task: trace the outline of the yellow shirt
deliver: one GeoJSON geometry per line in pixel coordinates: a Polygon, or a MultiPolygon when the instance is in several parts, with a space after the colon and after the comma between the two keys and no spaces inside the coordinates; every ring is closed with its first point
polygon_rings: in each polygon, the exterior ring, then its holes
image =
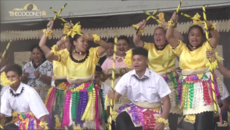
{"type": "MultiPolygon", "coordinates": [[[[67,72],[66,67],[61,64],[61,63],[57,61],[53,61],[53,72],[54,76],[60,76],[64,77],[62,76],[67,76],[67,72]]],[[[58,54],[61,54],[63,50],[62,50],[58,52],[60,53],[58,54]]]]}
{"type": "Polygon", "coordinates": [[[69,51],[66,49],[61,52],[63,53],[60,53],[61,58],[60,61],[62,65],[66,66],[67,73],[67,77],[71,79],[86,78],[91,76],[95,73],[95,69],[96,65],[99,60],[99,57],[97,52],[99,47],[95,47],[97,48],[91,48],[90,47],[88,56],[85,61],[80,63],[73,61],[73,57],[71,58],[69,51]]]}
{"type": "Polygon", "coordinates": [[[214,50],[214,48],[212,48],[208,42],[202,43],[204,44],[200,47],[192,51],[190,51],[186,44],[181,41],[177,41],[179,42],[179,45],[175,48],[173,50],[177,56],[178,54],[179,58],[180,56],[179,65],[182,70],[192,70],[206,68],[206,64],[209,62],[206,55],[206,51],[209,50],[214,50]]]}
{"type": "Polygon", "coordinates": [[[174,69],[176,64],[176,56],[173,52],[171,46],[169,44],[162,50],[157,50],[157,49],[153,43],[148,43],[144,42],[144,48],[149,51],[148,52],[149,65],[148,63],[149,68],[158,73],[159,72],[164,72],[168,70],[174,69]]]}

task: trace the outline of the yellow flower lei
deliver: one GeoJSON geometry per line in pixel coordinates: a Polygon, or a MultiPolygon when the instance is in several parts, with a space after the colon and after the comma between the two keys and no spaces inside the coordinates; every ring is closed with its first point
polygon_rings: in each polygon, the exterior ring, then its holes
{"type": "Polygon", "coordinates": [[[49,129],[48,124],[49,123],[44,122],[40,122],[39,125],[40,126],[43,128],[45,129],[43,130],[48,130],[49,129]]]}
{"type": "Polygon", "coordinates": [[[1,75],[0,80],[2,85],[5,86],[10,85],[10,86],[17,82],[18,81],[10,81],[7,77],[6,73],[4,72],[2,72],[1,75]]]}
{"type": "Polygon", "coordinates": [[[50,39],[52,36],[52,30],[43,29],[43,33],[50,39]]]}
{"type": "Polygon", "coordinates": [[[156,123],[164,123],[164,124],[166,128],[169,124],[167,120],[161,117],[155,117],[156,123]]]}
{"type": "Polygon", "coordinates": [[[132,49],[130,49],[130,50],[126,52],[126,56],[124,60],[124,62],[127,66],[129,68],[133,67],[132,66],[132,58],[133,54],[132,53],[132,49]]]}

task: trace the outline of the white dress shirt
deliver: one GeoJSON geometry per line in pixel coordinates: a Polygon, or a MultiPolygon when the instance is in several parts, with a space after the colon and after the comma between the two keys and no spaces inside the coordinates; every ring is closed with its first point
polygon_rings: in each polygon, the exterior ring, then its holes
{"type": "Polygon", "coordinates": [[[115,87],[115,91],[122,95],[127,92],[127,96],[130,101],[134,101],[145,102],[153,103],[160,102],[162,98],[170,94],[171,92],[167,84],[163,78],[159,75],[150,69],[147,68],[143,77],[141,78],[138,77],[135,70],[133,70],[123,75],[115,87]]]}
{"type": "Polygon", "coordinates": [[[42,100],[38,94],[35,89],[23,83],[22,82],[16,92],[12,89],[9,86],[5,91],[1,98],[1,108],[0,113],[1,113],[7,116],[11,116],[12,110],[14,110],[20,113],[22,112],[26,112],[30,111],[34,114],[37,119],[41,118],[41,117],[49,114],[49,113],[44,104],[42,100]],[[13,96],[13,94],[21,94],[18,96],[13,96]]]}

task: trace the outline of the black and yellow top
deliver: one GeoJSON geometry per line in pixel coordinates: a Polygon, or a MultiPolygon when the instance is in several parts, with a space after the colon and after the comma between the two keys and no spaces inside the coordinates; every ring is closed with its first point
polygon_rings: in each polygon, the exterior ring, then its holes
{"type": "Polygon", "coordinates": [[[148,56],[149,62],[148,64],[149,68],[158,73],[160,72],[164,72],[166,71],[175,69],[176,65],[176,57],[178,57],[174,54],[172,49],[170,45],[168,43],[163,50],[158,50],[155,45],[154,43],[148,43],[144,42],[144,47],[147,51],[148,49],[148,56]]]}

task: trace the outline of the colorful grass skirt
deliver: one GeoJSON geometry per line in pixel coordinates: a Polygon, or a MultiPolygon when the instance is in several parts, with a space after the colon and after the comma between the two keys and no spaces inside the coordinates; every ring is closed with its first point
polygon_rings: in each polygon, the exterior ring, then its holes
{"type": "Polygon", "coordinates": [[[174,72],[171,72],[165,75],[163,75],[164,80],[166,81],[171,91],[170,96],[169,94],[171,105],[170,113],[177,114],[182,114],[182,109],[181,109],[177,106],[179,106],[179,101],[178,86],[179,74],[178,76],[177,72],[173,71],[174,72]]]}
{"type": "MultiPolygon", "coordinates": [[[[214,111],[213,103],[213,96],[211,84],[212,83],[211,76],[211,72],[206,72],[208,73],[197,74],[185,76],[181,76],[180,80],[179,81],[178,91],[179,93],[179,99],[180,107],[183,108],[183,114],[186,115],[192,114],[196,114],[207,111],[214,111]]],[[[217,84],[218,86],[216,79],[214,75],[214,90],[217,98],[216,100],[220,99],[220,94],[217,84]]]]}
{"type": "Polygon", "coordinates": [[[62,82],[56,87],[52,87],[49,91],[47,96],[46,105],[47,108],[50,113],[49,120],[49,126],[53,126],[51,127],[56,129],[63,128],[70,126],[74,126],[74,128],[79,129],[83,128],[102,129],[106,118],[106,113],[104,109],[104,103],[102,95],[102,93],[99,86],[98,86],[93,82],[78,84],[70,84],[66,82],[62,82]],[[55,119],[55,125],[51,123],[54,117],[55,119]]]}
{"type": "Polygon", "coordinates": [[[160,107],[152,109],[150,109],[142,108],[131,103],[131,104],[128,105],[124,105],[119,108],[119,114],[124,111],[126,111],[130,116],[135,127],[137,127],[142,126],[143,130],[153,130],[155,129],[155,125],[157,122],[156,123],[156,118],[161,116],[161,109],[160,107]]]}

